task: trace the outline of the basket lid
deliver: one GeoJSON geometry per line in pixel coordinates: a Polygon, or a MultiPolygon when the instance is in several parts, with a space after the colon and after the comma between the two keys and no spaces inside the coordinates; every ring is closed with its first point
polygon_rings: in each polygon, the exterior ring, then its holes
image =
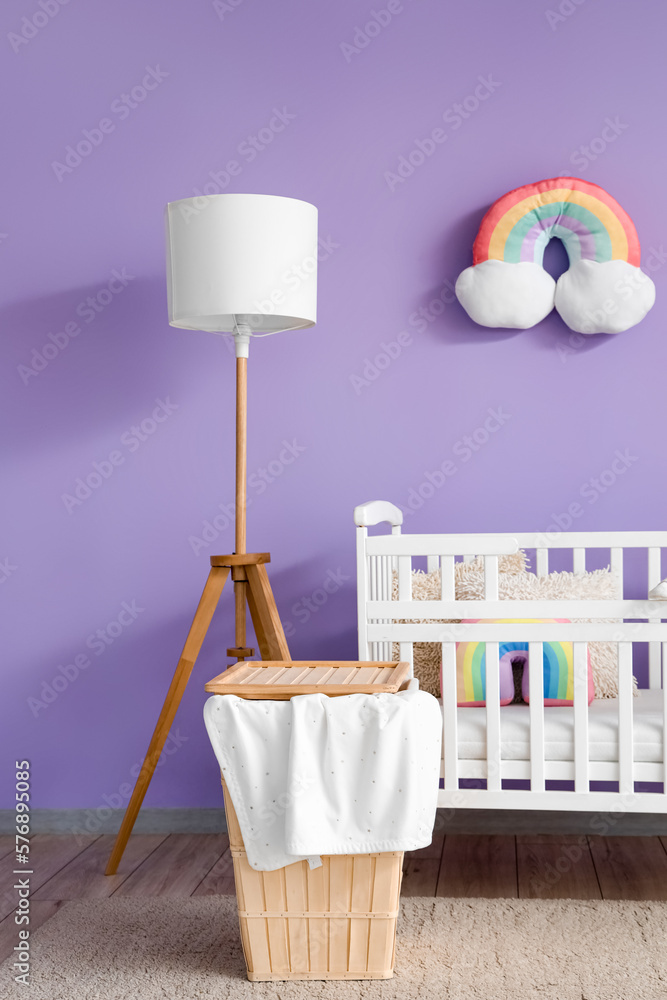
{"type": "Polygon", "coordinates": [[[243,661],[234,665],[205,684],[205,691],[214,694],[233,694],[242,698],[264,700],[286,700],[295,696],[322,692],[332,697],[360,693],[395,693],[405,686],[409,678],[410,666],[408,662],[341,661],[243,661]]]}

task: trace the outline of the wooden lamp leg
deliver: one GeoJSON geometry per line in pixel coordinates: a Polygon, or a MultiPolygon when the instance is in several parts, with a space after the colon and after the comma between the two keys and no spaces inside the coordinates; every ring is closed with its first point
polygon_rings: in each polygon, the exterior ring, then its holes
{"type": "Polygon", "coordinates": [[[259,646],[262,659],[279,660],[287,660],[291,659],[287,642],[278,612],[265,564],[247,564],[246,569],[248,582],[247,587],[247,597],[253,623],[259,646]]]}
{"type": "Polygon", "coordinates": [[[140,772],[113,847],[106,869],[105,874],[112,875],[116,872],[165,743],[197,657],[208,629],[230,570],[224,567],[212,567],[182,652],[156,725],[140,772]]]}

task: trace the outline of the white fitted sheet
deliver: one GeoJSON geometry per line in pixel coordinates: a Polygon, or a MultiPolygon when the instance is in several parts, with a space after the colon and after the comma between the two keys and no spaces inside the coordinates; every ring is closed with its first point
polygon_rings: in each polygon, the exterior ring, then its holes
{"type": "MultiPolygon", "coordinates": [[[[662,690],[639,690],[639,697],[633,698],[634,738],[634,760],[638,762],[663,762],[663,694],[662,690]]],[[[595,699],[589,707],[589,760],[612,762],[618,761],[618,699],[595,699]]],[[[574,740],[573,707],[545,707],[545,761],[574,761],[574,740]]],[[[529,760],[530,723],[528,705],[510,705],[501,707],[501,758],[508,760],[529,760]]],[[[486,760],[486,709],[482,707],[458,708],[458,744],[460,760],[486,760]]]]}

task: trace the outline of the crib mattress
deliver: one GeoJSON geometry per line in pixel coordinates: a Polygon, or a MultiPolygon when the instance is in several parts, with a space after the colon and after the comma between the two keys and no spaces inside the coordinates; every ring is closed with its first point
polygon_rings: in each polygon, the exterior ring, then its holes
{"type": "MultiPolygon", "coordinates": [[[[663,690],[640,690],[639,696],[633,699],[634,737],[634,760],[638,762],[663,762],[663,690]]],[[[618,762],[618,699],[595,699],[589,707],[589,759],[593,761],[618,762]]],[[[574,732],[573,707],[545,707],[545,761],[574,761],[574,732]]],[[[501,753],[504,760],[530,760],[529,741],[530,737],[529,710],[528,705],[509,705],[501,708],[501,753]]],[[[459,760],[486,760],[486,710],[482,707],[458,708],[458,736],[459,760]]]]}

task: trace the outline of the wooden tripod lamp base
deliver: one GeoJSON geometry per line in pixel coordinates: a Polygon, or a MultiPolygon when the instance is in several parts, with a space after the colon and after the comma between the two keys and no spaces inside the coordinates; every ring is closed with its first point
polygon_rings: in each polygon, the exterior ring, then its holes
{"type": "MultiPolygon", "coordinates": [[[[175,717],[176,713],[230,572],[235,585],[237,627],[240,623],[241,610],[243,615],[243,628],[240,641],[245,641],[245,614],[247,601],[262,660],[291,660],[291,658],[266,569],[271,556],[267,553],[245,553],[210,557],[211,569],[157,722],[140,772],[118,833],[105,872],[109,876],[116,872],[175,717]]],[[[226,652],[240,660],[253,655],[254,650],[240,645],[226,652]]]]}

